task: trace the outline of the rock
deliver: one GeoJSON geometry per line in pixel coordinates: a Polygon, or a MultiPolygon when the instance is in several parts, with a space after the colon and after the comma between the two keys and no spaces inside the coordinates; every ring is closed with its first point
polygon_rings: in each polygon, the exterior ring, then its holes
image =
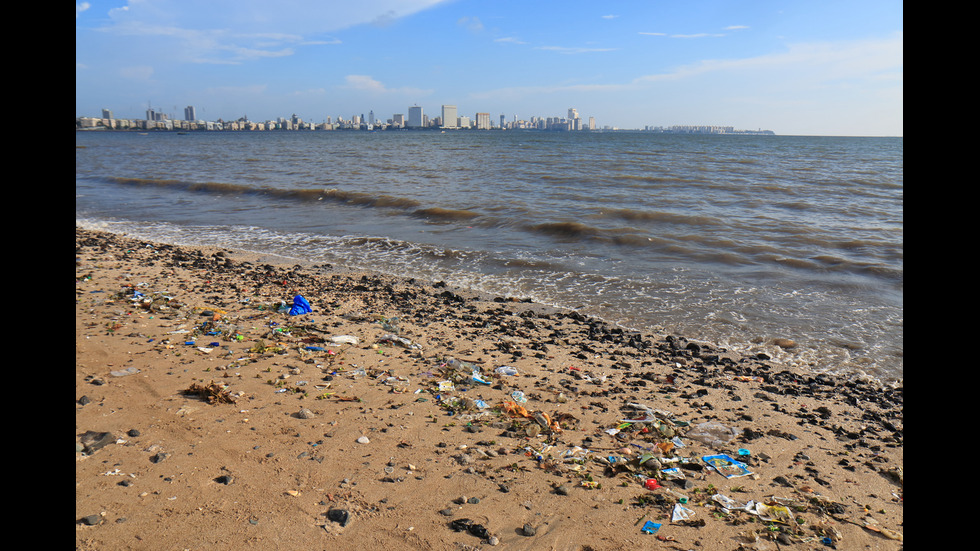
{"type": "Polygon", "coordinates": [[[536,529],[535,531],[534,527],[530,524],[527,523],[523,525],[522,532],[524,536],[530,537],[535,535],[536,533],[536,529]]]}
{"type": "Polygon", "coordinates": [[[89,515],[81,519],[81,523],[89,526],[93,526],[99,524],[101,520],[101,515],[89,515]]]}
{"type": "Polygon", "coordinates": [[[777,338],[772,341],[772,344],[784,349],[791,349],[796,347],[797,343],[791,339],[781,338],[777,338]]]}
{"type": "Polygon", "coordinates": [[[311,419],[315,418],[315,414],[310,410],[306,408],[302,408],[296,415],[299,419],[311,419]]]}
{"type": "Polygon", "coordinates": [[[358,444],[359,443],[364,444],[370,443],[370,442],[369,438],[365,436],[362,436],[357,439],[358,444]]]}
{"type": "Polygon", "coordinates": [[[348,511],[343,509],[329,509],[326,515],[328,519],[339,524],[343,527],[345,527],[349,524],[350,520],[350,516],[348,511]]]}
{"type": "Polygon", "coordinates": [[[560,495],[567,496],[569,492],[569,489],[567,485],[563,484],[558,486],[554,490],[556,494],[560,495]]]}

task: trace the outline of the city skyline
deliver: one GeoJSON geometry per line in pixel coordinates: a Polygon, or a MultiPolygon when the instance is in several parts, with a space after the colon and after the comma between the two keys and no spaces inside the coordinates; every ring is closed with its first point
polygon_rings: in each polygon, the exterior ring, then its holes
{"type": "Polygon", "coordinates": [[[200,4],[172,0],[108,1],[76,3],[76,116],[96,116],[107,108],[119,118],[141,118],[149,106],[179,119],[185,106],[193,106],[202,120],[273,120],[295,114],[308,122],[372,113],[382,122],[417,105],[435,117],[443,105],[455,106],[460,117],[488,113],[493,121],[566,116],[566,106],[574,106],[584,119],[593,116],[601,127],[640,129],[648,126],[709,125],[773,129],[779,134],[899,136],[903,135],[903,26],[901,2],[749,3],[710,1],[688,4],[557,2],[532,3],[419,0],[366,0],[351,6],[330,2],[293,2],[269,11],[262,2],[221,0],[200,4]]]}

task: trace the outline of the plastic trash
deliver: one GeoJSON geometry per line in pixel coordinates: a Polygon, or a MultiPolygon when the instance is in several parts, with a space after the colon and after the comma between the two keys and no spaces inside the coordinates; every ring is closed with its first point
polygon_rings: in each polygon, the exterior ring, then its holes
{"type": "Polygon", "coordinates": [[[643,527],[641,528],[641,532],[648,534],[654,534],[658,531],[662,524],[655,523],[652,521],[646,521],[643,527]]]}
{"type": "Polygon", "coordinates": [[[686,434],[686,438],[700,442],[711,447],[719,447],[728,443],[740,434],[739,430],[714,421],[709,421],[692,427],[686,434]]]}
{"type": "Polygon", "coordinates": [[[330,341],[334,344],[346,344],[357,345],[359,341],[356,337],[348,335],[339,335],[337,336],[331,336],[330,341]]]}
{"type": "Polygon", "coordinates": [[[722,454],[702,457],[702,460],[720,474],[728,479],[754,474],[748,470],[746,464],[736,460],[727,455],[722,454]]]}
{"type": "Polygon", "coordinates": [[[302,314],[311,313],[312,309],[309,303],[305,298],[300,295],[296,295],[293,300],[293,304],[288,313],[292,316],[302,314]]]}
{"type": "Polygon", "coordinates": [[[694,516],[695,512],[692,510],[679,503],[677,505],[676,503],[672,512],[672,521],[675,522],[686,520],[694,516]]]}
{"type": "Polygon", "coordinates": [[[511,395],[511,396],[514,400],[515,401],[519,403],[524,403],[528,402],[526,397],[522,391],[514,391],[511,395]]]}
{"type": "Polygon", "coordinates": [[[478,370],[474,369],[471,376],[471,379],[474,384],[491,385],[491,382],[483,378],[482,374],[478,370]]]}
{"type": "Polygon", "coordinates": [[[502,366],[495,369],[495,373],[502,375],[506,375],[515,376],[518,374],[516,368],[509,366],[502,366]]]}
{"type": "Polygon", "coordinates": [[[654,490],[662,487],[656,479],[649,478],[645,481],[644,486],[649,490],[654,490]]]}

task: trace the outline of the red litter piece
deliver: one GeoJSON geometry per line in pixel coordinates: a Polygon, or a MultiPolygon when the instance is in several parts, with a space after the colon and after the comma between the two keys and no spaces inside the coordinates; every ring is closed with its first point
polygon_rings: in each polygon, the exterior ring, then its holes
{"type": "Polygon", "coordinates": [[[652,490],[663,487],[661,486],[660,486],[657,480],[651,478],[646,480],[644,485],[647,489],[652,490]]]}

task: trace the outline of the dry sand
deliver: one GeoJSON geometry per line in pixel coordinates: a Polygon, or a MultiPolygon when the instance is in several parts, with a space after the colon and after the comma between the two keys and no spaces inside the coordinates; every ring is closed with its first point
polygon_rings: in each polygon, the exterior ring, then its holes
{"type": "Polygon", "coordinates": [[[902,385],[793,372],[760,357],[743,357],[677,336],[631,334],[578,315],[506,297],[482,297],[438,283],[354,273],[335,266],[302,266],[236,252],[154,244],[76,229],[76,550],[406,549],[611,550],[624,549],[902,549],[903,522],[903,394],[902,385]],[[704,464],[703,456],[719,454],[742,459],[751,474],[729,479],[704,464]],[[299,293],[312,304],[312,313],[292,316],[280,309],[299,293]],[[713,425],[737,433],[706,444],[694,437],[713,425]],[[673,518],[683,495],[688,519],[673,518]],[[654,535],[641,531],[648,520],[661,525],[654,535]],[[332,337],[355,337],[356,344],[332,341],[332,337]],[[720,495],[738,502],[723,510],[720,495]],[[516,369],[517,375],[495,373],[504,366],[516,369]],[[663,487],[646,489],[648,478],[663,487]]]}

